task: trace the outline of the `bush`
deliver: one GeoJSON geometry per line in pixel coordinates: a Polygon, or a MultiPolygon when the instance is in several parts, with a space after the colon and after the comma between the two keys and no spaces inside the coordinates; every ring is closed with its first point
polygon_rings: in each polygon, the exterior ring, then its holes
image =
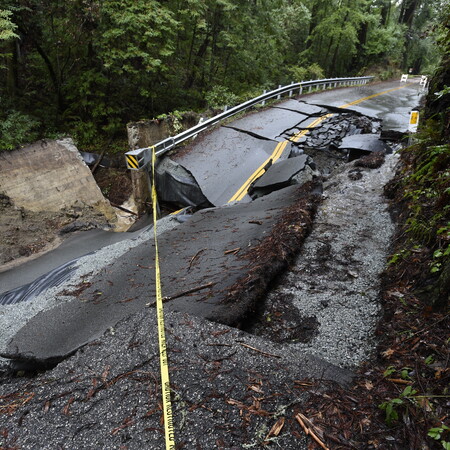
{"type": "Polygon", "coordinates": [[[240,99],[226,87],[219,85],[215,85],[212,90],[205,94],[205,99],[209,107],[213,109],[221,109],[227,106],[233,106],[237,104],[240,99]]]}
{"type": "Polygon", "coordinates": [[[37,129],[39,125],[38,121],[29,116],[17,111],[13,111],[7,115],[5,119],[0,124],[0,150],[13,150],[27,143],[35,141],[38,137],[38,133],[37,129]]]}
{"type": "Polygon", "coordinates": [[[306,81],[310,79],[324,79],[325,75],[323,70],[316,62],[306,67],[297,66],[293,66],[289,68],[289,72],[294,78],[298,82],[302,81],[306,81]]]}

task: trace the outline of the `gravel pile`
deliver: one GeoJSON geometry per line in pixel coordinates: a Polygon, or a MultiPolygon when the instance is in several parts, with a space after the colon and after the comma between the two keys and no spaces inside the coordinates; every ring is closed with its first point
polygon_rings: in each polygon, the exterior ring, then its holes
{"type": "Polygon", "coordinates": [[[277,336],[282,328],[286,329],[283,341],[293,348],[314,354],[342,367],[355,367],[369,357],[374,345],[373,332],[380,313],[379,301],[380,275],[385,265],[390,243],[394,230],[383,194],[383,187],[393,175],[398,157],[391,154],[379,169],[358,169],[360,177],[354,177],[355,169],[353,165],[342,166],[324,185],[324,200],[317,213],[313,230],[307,239],[294,265],[267,297],[265,309],[260,318],[249,330],[269,339],[275,327],[277,336]],[[293,323],[288,316],[297,318],[293,323]]]}

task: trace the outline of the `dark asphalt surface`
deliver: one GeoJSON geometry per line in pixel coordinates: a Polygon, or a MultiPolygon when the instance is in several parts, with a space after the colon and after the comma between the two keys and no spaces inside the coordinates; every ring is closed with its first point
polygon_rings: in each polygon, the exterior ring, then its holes
{"type": "Polygon", "coordinates": [[[39,277],[60,266],[100,248],[128,239],[132,239],[140,234],[140,231],[121,233],[109,232],[97,229],[81,232],[76,232],[61,244],[58,248],[47,253],[34,260],[29,261],[19,266],[0,273],[0,294],[32,282],[39,277]]]}
{"type": "MultiPolygon", "coordinates": [[[[157,329],[154,310],[146,309],[119,323],[117,327],[81,350],[52,370],[34,378],[2,379],[0,386],[0,407],[9,407],[9,414],[0,414],[0,447],[40,450],[117,449],[121,448],[159,450],[164,447],[160,390],[157,329]]],[[[240,449],[246,444],[258,447],[281,416],[287,421],[276,442],[285,450],[307,450],[306,439],[294,417],[297,410],[307,414],[301,406],[307,395],[301,381],[314,375],[321,380],[331,380],[348,385],[352,374],[311,356],[228,327],[186,314],[167,312],[165,320],[172,393],[176,443],[186,450],[240,449]]]]}
{"type": "MultiPolygon", "coordinates": [[[[244,133],[229,128],[221,127],[212,133],[204,136],[199,136],[194,143],[194,147],[192,151],[176,154],[170,158],[182,165],[192,173],[206,197],[213,205],[220,206],[228,203],[238,189],[256,169],[270,157],[278,143],[273,140],[259,139],[244,133]]],[[[280,159],[285,159],[289,156],[290,146],[287,147],[280,159]]],[[[251,201],[250,197],[246,196],[242,201],[251,201]]]]}
{"type": "MultiPolygon", "coordinates": [[[[306,439],[294,418],[296,412],[303,411],[302,403],[306,397],[303,380],[313,378],[349,384],[351,373],[285,345],[281,345],[205,319],[220,320],[233,325],[254,307],[252,295],[243,295],[239,302],[223,303],[232,288],[246,279],[251,269],[249,260],[240,259],[242,253],[264,242],[285,210],[297,203],[294,186],[250,203],[201,211],[177,229],[163,233],[160,237],[163,285],[163,295],[169,296],[206,282],[215,282],[214,287],[166,303],[166,324],[176,438],[176,442],[188,449],[235,448],[253,448],[261,445],[273,425],[282,417],[287,421],[274,444],[283,449],[307,449],[306,439]]],[[[42,361],[67,355],[85,343],[90,342],[53,369],[29,379],[3,377],[0,384],[1,412],[0,445],[6,448],[36,449],[163,448],[158,348],[154,309],[144,305],[154,302],[152,244],[146,243],[128,252],[86,283],[79,279],[72,282],[72,296],[65,296],[58,307],[38,314],[16,334],[5,353],[13,357],[42,361]]],[[[387,83],[379,86],[324,92],[322,98],[307,96],[310,102],[340,105],[396,85],[387,83]]],[[[241,170],[242,160],[239,156],[222,174],[223,178],[213,178],[222,171],[217,167],[211,177],[219,189],[224,190],[231,168],[241,170]]],[[[398,98],[401,92],[411,100],[418,90],[414,85],[389,94],[398,98]]],[[[406,104],[393,114],[404,124],[408,108],[406,104]]],[[[209,157],[207,145],[199,160],[209,157]]],[[[367,112],[376,98],[364,103],[367,112]]],[[[303,127],[312,117],[294,126],[303,127]]],[[[267,275],[275,275],[268,264],[267,275]]],[[[280,129],[286,129],[292,124],[283,124],[280,129]]],[[[289,109],[298,106],[290,101],[289,109]]],[[[244,286],[251,292],[252,283],[244,286]]],[[[250,124],[248,130],[258,130],[250,124]]],[[[271,141],[256,139],[274,145],[271,141]]]]}
{"type": "Polygon", "coordinates": [[[308,96],[304,99],[309,103],[317,105],[340,107],[363,98],[385,91],[396,89],[391,92],[369,99],[355,105],[349,105],[344,109],[356,111],[371,117],[376,117],[383,120],[382,127],[382,131],[391,130],[401,132],[405,132],[408,128],[410,112],[419,104],[423,90],[419,84],[420,78],[418,79],[410,79],[408,83],[400,83],[399,81],[378,83],[374,85],[362,86],[352,89],[343,89],[333,90],[317,93],[312,96],[308,96]]]}
{"type": "MultiPolygon", "coordinates": [[[[292,186],[250,203],[203,210],[195,214],[192,219],[162,234],[159,239],[163,295],[169,296],[210,283],[215,283],[212,288],[167,302],[167,309],[188,313],[234,326],[247,314],[255,299],[249,294],[239,302],[224,303],[230,289],[237,281],[246,277],[249,262],[239,257],[261,242],[277,223],[285,209],[293,205],[297,200],[295,193],[298,187],[292,186]]],[[[69,288],[60,291],[61,303],[54,308],[38,313],[16,334],[5,349],[1,349],[1,355],[8,358],[41,362],[51,362],[61,359],[101,335],[120,320],[140,310],[154,299],[154,246],[151,241],[130,250],[112,264],[105,266],[101,273],[85,283],[81,280],[74,280],[69,288]]]]}

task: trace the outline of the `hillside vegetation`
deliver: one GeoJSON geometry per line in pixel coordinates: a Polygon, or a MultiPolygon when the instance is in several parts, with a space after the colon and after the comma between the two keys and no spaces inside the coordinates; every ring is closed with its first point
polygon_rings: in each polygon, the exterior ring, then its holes
{"type": "Polygon", "coordinates": [[[438,52],[431,35],[433,26],[441,21],[441,0],[332,0],[238,0],[167,0],[71,0],[64,2],[45,0],[2,0],[0,7],[0,149],[11,149],[22,143],[44,136],[54,137],[61,133],[71,134],[83,150],[125,135],[125,122],[166,114],[171,111],[224,106],[260,94],[263,89],[300,80],[374,73],[385,80],[400,70],[430,74],[437,60],[438,52]]]}

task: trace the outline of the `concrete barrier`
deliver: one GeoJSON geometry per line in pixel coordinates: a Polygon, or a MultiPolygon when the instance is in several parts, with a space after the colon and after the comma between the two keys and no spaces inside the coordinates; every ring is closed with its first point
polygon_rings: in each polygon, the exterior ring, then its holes
{"type": "Polygon", "coordinates": [[[105,198],[92,175],[90,170],[84,162],[72,140],[68,138],[61,140],[42,140],[14,151],[0,153],[0,192],[11,198],[15,205],[33,211],[58,211],[65,208],[69,208],[75,204],[81,204],[93,207],[103,213],[108,220],[115,220],[114,210],[105,198]]]}

